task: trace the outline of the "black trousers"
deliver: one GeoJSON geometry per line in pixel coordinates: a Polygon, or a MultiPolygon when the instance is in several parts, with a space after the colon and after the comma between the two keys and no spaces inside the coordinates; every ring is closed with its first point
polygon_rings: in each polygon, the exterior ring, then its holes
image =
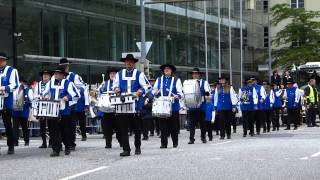
{"type": "Polygon", "coordinates": [[[273,115],[272,120],[273,129],[279,129],[280,125],[280,108],[274,108],[272,112],[273,115]]]}
{"type": "Polygon", "coordinates": [[[23,117],[17,117],[13,118],[13,126],[14,138],[15,144],[18,144],[18,141],[20,136],[20,132],[19,127],[21,126],[23,134],[23,136],[25,143],[29,143],[29,137],[28,120],[28,116],[27,118],[23,117]]]}
{"type": "MultiPolygon", "coordinates": [[[[43,143],[43,144],[47,144],[46,137],[47,127],[48,125],[48,131],[50,132],[51,125],[46,118],[41,118],[39,119],[40,127],[40,133],[43,143]]],[[[49,145],[52,145],[51,139],[49,134],[49,145]]]]}
{"type": "Polygon", "coordinates": [[[118,121],[116,119],[115,113],[105,113],[103,119],[101,120],[102,128],[106,143],[106,145],[112,145],[112,136],[114,132],[116,133],[116,137],[120,145],[121,145],[121,140],[120,129],[118,121]]]}
{"type": "Polygon", "coordinates": [[[227,136],[231,136],[231,128],[232,114],[233,114],[231,110],[229,111],[224,110],[222,111],[218,111],[219,117],[220,132],[220,136],[223,137],[225,137],[225,134],[227,134],[227,136]]]}
{"type": "Polygon", "coordinates": [[[190,141],[195,141],[195,128],[198,122],[200,126],[201,136],[201,140],[206,139],[205,135],[206,133],[205,128],[204,117],[205,115],[203,111],[199,109],[198,110],[190,111],[190,138],[189,136],[190,141]]]}
{"type": "Polygon", "coordinates": [[[153,132],[155,130],[152,130],[153,118],[151,115],[147,115],[143,117],[142,118],[143,125],[142,129],[143,133],[143,137],[147,138],[149,134],[149,132],[153,132]]]}
{"type": "Polygon", "coordinates": [[[315,123],[316,119],[317,109],[312,106],[310,106],[307,110],[307,124],[308,126],[312,125],[312,126],[316,125],[316,121],[315,123]]]}
{"type": "Polygon", "coordinates": [[[300,113],[299,109],[288,109],[287,112],[288,110],[287,128],[290,129],[291,123],[293,123],[295,128],[297,128],[299,123],[300,117],[300,113]]]}
{"type": "Polygon", "coordinates": [[[172,112],[172,114],[170,118],[159,118],[160,123],[161,139],[161,145],[166,146],[168,145],[168,137],[171,136],[173,144],[174,145],[178,145],[178,141],[179,125],[179,112],[172,112]]]}
{"type": "Polygon", "coordinates": [[[256,132],[259,133],[260,133],[261,127],[262,124],[264,120],[263,120],[265,115],[263,111],[264,110],[255,110],[254,113],[254,117],[256,125],[256,132]]]}
{"type": "Polygon", "coordinates": [[[232,127],[235,132],[237,128],[237,121],[236,116],[235,118],[236,113],[232,112],[232,127]]]}
{"type": "Polygon", "coordinates": [[[12,116],[12,110],[5,110],[1,111],[1,114],[5,128],[5,132],[7,137],[7,146],[10,148],[14,148],[14,138],[12,122],[11,120],[12,116]]]}
{"type": "Polygon", "coordinates": [[[263,130],[263,132],[270,132],[271,122],[271,110],[264,110],[260,112],[264,115],[260,117],[263,119],[262,120],[263,130]]]}
{"type": "Polygon", "coordinates": [[[69,149],[72,145],[72,136],[71,127],[73,126],[72,117],[70,116],[63,116],[59,119],[48,119],[48,123],[49,123],[51,127],[49,130],[50,131],[51,129],[51,132],[49,132],[50,136],[50,139],[52,139],[52,147],[53,151],[58,152],[58,154],[61,150],[62,144],[62,141],[66,149],[69,149]]]}
{"type": "Polygon", "coordinates": [[[72,115],[73,120],[71,121],[73,121],[72,126],[72,136],[73,134],[72,139],[73,137],[72,141],[73,143],[71,144],[75,145],[76,137],[76,132],[77,134],[76,129],[77,123],[79,120],[79,124],[82,137],[86,137],[86,119],[85,112],[73,112],[72,115]]]}
{"type": "Polygon", "coordinates": [[[118,114],[117,113],[116,118],[119,122],[120,132],[121,141],[123,148],[124,151],[131,151],[129,141],[129,137],[128,132],[132,130],[134,133],[134,139],[135,148],[140,148],[141,146],[141,138],[142,124],[142,120],[140,115],[126,114],[118,114]],[[131,128],[129,131],[129,126],[131,126],[131,128]]]}
{"type": "Polygon", "coordinates": [[[243,128],[243,134],[246,135],[247,135],[247,131],[249,130],[249,132],[252,136],[254,133],[254,111],[242,111],[243,128]]]}
{"type": "Polygon", "coordinates": [[[211,121],[205,121],[205,125],[206,133],[208,134],[209,140],[212,140],[213,138],[213,133],[212,135],[213,127],[211,121]]]}

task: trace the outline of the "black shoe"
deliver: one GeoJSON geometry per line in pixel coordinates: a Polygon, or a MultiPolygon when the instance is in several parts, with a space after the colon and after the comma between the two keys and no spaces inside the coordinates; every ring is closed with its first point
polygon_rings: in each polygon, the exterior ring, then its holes
{"type": "Polygon", "coordinates": [[[178,146],[178,144],[173,144],[173,148],[177,148],[178,146]]]}
{"type": "Polygon", "coordinates": [[[47,145],[45,144],[41,144],[43,145],[39,146],[40,149],[45,148],[47,148],[47,145]]]}
{"type": "Polygon", "coordinates": [[[254,135],[254,133],[249,133],[252,138],[254,135]]]}
{"type": "Polygon", "coordinates": [[[69,149],[66,149],[65,151],[65,155],[70,155],[70,153],[71,153],[69,149]]]}
{"type": "Polygon", "coordinates": [[[50,157],[58,157],[59,155],[59,153],[54,151],[54,153],[53,151],[50,155],[50,157]]]}
{"type": "Polygon", "coordinates": [[[214,138],[209,138],[209,141],[212,141],[213,139],[214,138]]]}
{"type": "Polygon", "coordinates": [[[48,148],[52,148],[52,145],[50,144],[49,143],[48,148]]]}
{"type": "Polygon", "coordinates": [[[14,154],[14,147],[9,147],[8,150],[7,154],[10,155],[14,154]]]}
{"type": "Polygon", "coordinates": [[[29,142],[25,142],[24,146],[29,146],[29,142]]]}
{"type": "Polygon", "coordinates": [[[266,133],[266,130],[263,130],[263,133],[266,133]]]}
{"type": "Polygon", "coordinates": [[[219,135],[219,131],[216,131],[216,135],[219,135]]]}
{"type": "Polygon", "coordinates": [[[107,149],[111,149],[112,147],[112,145],[110,144],[106,144],[105,148],[107,149]]]}
{"type": "Polygon", "coordinates": [[[205,139],[200,140],[203,142],[201,143],[205,143],[203,144],[207,143],[207,140],[205,139]]]}
{"type": "Polygon", "coordinates": [[[283,130],[290,130],[290,128],[286,128],[283,130]]]}
{"type": "Polygon", "coordinates": [[[233,129],[233,133],[236,133],[236,129],[233,129]]]}
{"type": "Polygon", "coordinates": [[[220,137],[220,140],[224,140],[226,138],[224,137],[220,137]]]}
{"type": "Polygon", "coordinates": [[[135,153],[135,155],[140,155],[141,153],[141,149],[140,148],[136,148],[135,153]]]}
{"type": "Polygon", "coordinates": [[[130,156],[130,151],[124,151],[121,153],[120,154],[121,157],[130,156]]]}
{"type": "Polygon", "coordinates": [[[194,144],[194,141],[189,141],[188,144],[194,144]]]}
{"type": "Polygon", "coordinates": [[[231,138],[230,134],[228,137],[227,135],[227,139],[231,139],[231,138]]]}
{"type": "Polygon", "coordinates": [[[298,128],[299,127],[294,127],[293,131],[294,130],[297,130],[298,128]]]}
{"type": "Polygon", "coordinates": [[[168,147],[164,145],[162,145],[161,144],[160,149],[164,149],[168,147]]]}
{"type": "Polygon", "coordinates": [[[311,125],[307,125],[307,127],[314,127],[311,125]]]}
{"type": "Polygon", "coordinates": [[[248,135],[244,134],[243,137],[246,137],[248,135]]]}
{"type": "Polygon", "coordinates": [[[72,146],[68,149],[71,151],[75,151],[75,147],[77,146],[72,146]]]}
{"type": "Polygon", "coordinates": [[[279,131],[279,127],[277,127],[277,131],[279,131]]]}
{"type": "Polygon", "coordinates": [[[260,132],[258,132],[255,134],[260,135],[260,132]]]}
{"type": "Polygon", "coordinates": [[[82,137],[81,141],[86,141],[87,139],[87,137],[82,137]]]}
{"type": "Polygon", "coordinates": [[[276,131],[276,128],[273,128],[272,131],[276,131]]]}
{"type": "Polygon", "coordinates": [[[147,141],[148,139],[148,137],[143,137],[142,139],[143,141],[147,141]]]}
{"type": "Polygon", "coordinates": [[[314,127],[320,127],[319,125],[315,124],[314,127]]]}
{"type": "Polygon", "coordinates": [[[13,144],[15,145],[13,146],[19,146],[19,143],[17,142],[13,144]]]}

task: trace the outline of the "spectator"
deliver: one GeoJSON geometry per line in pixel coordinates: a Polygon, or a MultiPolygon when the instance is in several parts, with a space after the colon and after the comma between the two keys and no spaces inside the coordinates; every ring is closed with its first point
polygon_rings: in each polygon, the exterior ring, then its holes
{"type": "Polygon", "coordinates": [[[276,69],[274,72],[273,70],[273,75],[271,77],[271,84],[277,84],[275,85],[280,86],[281,82],[281,79],[279,75],[278,76],[278,72],[276,69]]]}
{"type": "Polygon", "coordinates": [[[285,85],[286,85],[288,80],[290,79],[293,80],[293,79],[289,71],[290,70],[286,70],[282,80],[282,84],[285,85]]]}

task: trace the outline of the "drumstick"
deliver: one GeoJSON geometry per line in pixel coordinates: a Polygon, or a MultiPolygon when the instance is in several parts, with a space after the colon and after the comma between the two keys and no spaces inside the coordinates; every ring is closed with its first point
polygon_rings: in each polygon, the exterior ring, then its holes
{"type": "Polygon", "coordinates": [[[105,74],[102,74],[103,83],[105,80],[105,74]]]}

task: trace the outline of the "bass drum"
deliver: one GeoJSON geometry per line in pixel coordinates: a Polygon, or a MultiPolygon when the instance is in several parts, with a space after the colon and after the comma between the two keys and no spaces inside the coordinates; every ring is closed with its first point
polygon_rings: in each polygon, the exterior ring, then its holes
{"type": "Polygon", "coordinates": [[[186,107],[191,108],[199,108],[202,102],[201,92],[200,89],[200,85],[198,81],[199,80],[185,80],[183,84],[183,90],[185,98],[185,103],[186,107]]]}

